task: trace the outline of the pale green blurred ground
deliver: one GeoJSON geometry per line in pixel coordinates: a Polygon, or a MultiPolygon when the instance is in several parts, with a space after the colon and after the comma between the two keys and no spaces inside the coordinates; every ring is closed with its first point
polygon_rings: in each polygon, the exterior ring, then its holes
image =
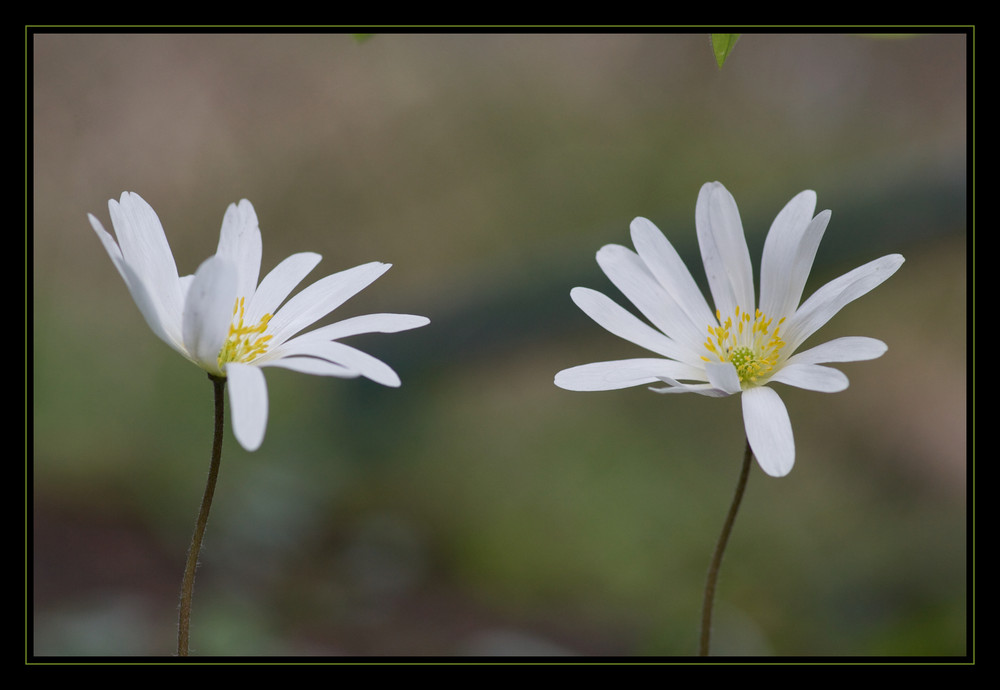
{"type": "Polygon", "coordinates": [[[739,402],[646,392],[569,393],[551,384],[555,371],[578,363],[642,354],[590,322],[568,299],[575,284],[599,288],[620,300],[593,260],[601,244],[628,243],[628,222],[639,214],[655,220],[704,279],[695,250],[693,208],[700,184],[720,179],[739,202],[755,262],[773,214],[798,191],[812,187],[833,217],[808,289],[882,254],[901,251],[908,260],[892,280],[842,312],[822,334],[878,336],[891,348],[881,360],[842,366],[853,382],[846,392],[830,396],[780,387],[796,429],[797,465],[786,479],[754,471],[724,566],[717,603],[716,652],[786,656],[961,655],[967,652],[966,36],[940,34],[885,40],[843,35],[746,35],[720,72],[704,35],[379,35],[361,44],[339,35],[54,35],[33,38],[32,451],[28,641],[39,655],[167,655],[173,650],[178,586],[211,445],[211,385],[149,331],[85,218],[92,211],[108,225],[107,199],[136,190],[157,210],[184,273],[214,251],[224,207],[244,196],[254,202],[264,235],[264,271],[297,250],[325,256],[312,278],[375,259],[395,267],[333,317],[392,310],[428,315],[433,323],[420,331],[355,340],[400,371],[402,389],[268,371],[271,413],[264,446],[251,455],[228,438],[195,596],[192,644],[195,653],[246,655],[456,655],[475,654],[686,655],[695,651],[702,579],[737,476],[742,444],[739,402]]]}

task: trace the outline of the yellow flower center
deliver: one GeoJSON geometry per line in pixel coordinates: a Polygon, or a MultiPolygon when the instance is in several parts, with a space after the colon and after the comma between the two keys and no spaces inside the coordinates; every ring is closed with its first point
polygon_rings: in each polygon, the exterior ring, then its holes
{"type": "Polygon", "coordinates": [[[706,361],[731,362],[736,368],[741,384],[754,385],[761,377],[766,377],[777,364],[784,343],[779,334],[780,327],[785,319],[781,319],[772,327],[772,320],[758,309],[752,318],[749,312],[743,311],[737,306],[733,317],[727,317],[723,324],[721,313],[715,312],[721,326],[708,325],[708,337],[704,345],[713,357],[701,356],[706,361]]]}
{"type": "Polygon", "coordinates": [[[218,363],[221,370],[226,363],[233,362],[247,363],[252,361],[266,352],[272,336],[265,333],[272,314],[267,314],[255,325],[248,326],[244,324],[245,308],[245,298],[241,297],[235,301],[233,317],[228,336],[218,356],[218,363]]]}

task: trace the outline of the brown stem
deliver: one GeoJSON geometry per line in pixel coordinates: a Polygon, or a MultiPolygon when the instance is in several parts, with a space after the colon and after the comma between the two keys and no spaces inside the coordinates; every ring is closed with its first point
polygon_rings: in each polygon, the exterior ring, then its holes
{"type": "Polygon", "coordinates": [[[721,562],[743,495],[747,482],[753,456],[749,441],[747,442],[740,475],[734,497],[713,555],[706,581],[704,597],[699,655],[706,657],[709,653],[709,647],[713,601],[721,562]]]}
{"type": "Polygon", "coordinates": [[[215,418],[213,448],[208,477],[191,544],[189,548],[182,585],[179,609],[178,638],[178,656],[188,656],[191,611],[195,573],[202,542],[208,519],[219,471],[223,441],[224,417],[224,393],[226,379],[209,374],[209,378],[213,382],[215,399],[215,418]]]}

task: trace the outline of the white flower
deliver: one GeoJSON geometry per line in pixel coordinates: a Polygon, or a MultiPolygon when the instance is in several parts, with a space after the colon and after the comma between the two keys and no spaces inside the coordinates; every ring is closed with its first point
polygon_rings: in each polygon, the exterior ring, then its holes
{"type": "Polygon", "coordinates": [[[230,205],[225,213],[216,254],[202,263],[193,275],[180,277],[159,219],[151,207],[135,193],[124,192],[119,202],[109,200],[110,214],[118,242],[104,229],[97,217],[87,215],[152,331],[170,346],[210,374],[228,379],[234,436],[245,449],[255,451],[263,440],[268,414],[267,392],[262,367],[275,366],[310,374],[349,378],[363,376],[387,386],[400,386],[400,379],[386,363],[335,340],[362,333],[403,331],[429,324],[426,317],[400,314],[374,314],[355,317],[293,337],[338,307],[389,269],[391,265],[375,261],[324,277],[285,302],[289,294],[322,258],[317,253],[296,253],[278,264],[258,285],[262,243],[255,210],[247,199],[230,205]]]}
{"type": "Polygon", "coordinates": [[[802,191],[785,206],[772,223],[763,248],[759,302],[755,298],[751,262],[735,199],[718,181],[701,187],[696,207],[696,230],[715,310],[711,310],[687,268],[667,239],[648,219],[636,218],[630,226],[636,253],[621,245],[606,245],[597,254],[597,262],[612,282],[656,328],[652,328],[603,294],[580,286],[571,291],[572,300],[592,319],[612,333],[661,356],[587,364],[563,370],[555,376],[556,386],[577,391],[611,390],[653,383],[667,384],[650,390],[664,393],[693,392],[715,397],[741,393],[746,436],[762,469],[771,476],[785,476],[794,465],[795,449],[789,416],[783,401],[768,384],[777,382],[819,392],[838,392],[849,386],[845,374],[822,364],[879,358],[888,349],[882,341],[866,337],[842,337],[797,353],[798,347],[846,305],[887,280],[905,260],[897,253],[872,261],[824,285],[800,305],[800,299],[820,241],[831,216],[828,210],[813,216],[817,197],[813,191],[802,191]]]}

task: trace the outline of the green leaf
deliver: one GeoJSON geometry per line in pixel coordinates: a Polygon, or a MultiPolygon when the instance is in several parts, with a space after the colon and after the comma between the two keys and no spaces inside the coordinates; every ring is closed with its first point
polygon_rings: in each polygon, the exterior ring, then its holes
{"type": "Polygon", "coordinates": [[[720,70],[733,49],[740,35],[741,34],[711,34],[711,40],[715,56],[720,70]]]}

